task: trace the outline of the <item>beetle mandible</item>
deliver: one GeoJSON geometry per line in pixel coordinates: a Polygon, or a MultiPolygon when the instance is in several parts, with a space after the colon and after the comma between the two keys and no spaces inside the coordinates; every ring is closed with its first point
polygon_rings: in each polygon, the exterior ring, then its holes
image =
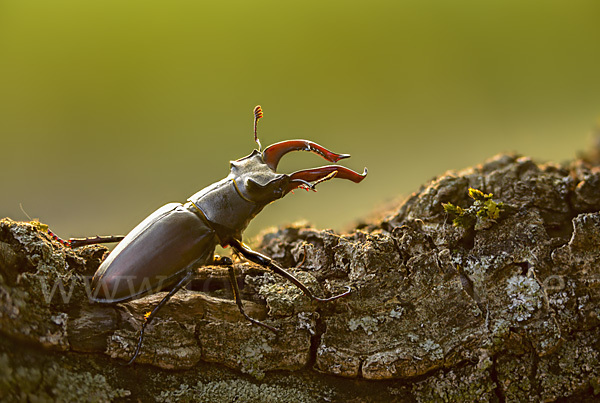
{"type": "MultiPolygon", "coordinates": [[[[244,310],[231,259],[215,257],[214,252],[218,244],[224,247],[230,246],[243,257],[271,270],[293,283],[312,299],[321,302],[334,300],[350,293],[350,287],[343,293],[327,298],[316,297],[302,282],[264,255],[252,250],[242,242],[242,233],[252,219],[267,205],[297,188],[315,190],[315,185],[335,177],[359,183],[367,176],[367,169],[361,174],[340,165],[330,165],[317,168],[297,171],[289,175],[275,172],[281,157],[289,152],[301,150],[313,152],[331,162],[336,162],[351,155],[334,153],[316,143],[306,140],[289,140],[273,144],[262,150],[257,134],[257,122],[263,115],[261,106],[254,108],[254,137],[258,147],[249,156],[230,162],[230,174],[225,178],[201,190],[190,197],[185,204],[170,203],[158,209],[127,234],[102,263],[94,275],[92,281],[92,300],[97,303],[117,303],[139,298],[147,294],[158,292],[166,287],[171,287],[170,291],[146,317],[141,327],[135,352],[128,364],[132,364],[140,353],[145,329],[157,312],[178,291],[190,282],[197,267],[214,264],[226,264],[235,300],[242,315],[251,322],[273,331],[279,330],[247,315],[244,310]]],[[[72,239],[66,243],[74,247],[92,243],[114,242],[115,238],[96,237],[87,239],[72,239]]]]}

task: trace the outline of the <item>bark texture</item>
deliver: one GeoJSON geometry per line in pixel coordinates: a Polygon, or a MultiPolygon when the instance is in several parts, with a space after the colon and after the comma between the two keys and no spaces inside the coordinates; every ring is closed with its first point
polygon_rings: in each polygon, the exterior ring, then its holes
{"type": "Polygon", "coordinates": [[[595,156],[565,165],[537,164],[527,157],[500,155],[479,166],[445,174],[427,184],[379,220],[360,224],[353,232],[341,235],[296,224],[264,235],[257,248],[289,269],[319,296],[330,296],[351,285],[353,292],[345,298],[326,303],[313,303],[291,284],[251,263],[235,262],[247,314],[282,330],[276,334],[243,319],[230,295],[226,268],[202,267],[190,289],[177,293],[148,327],[140,357],[132,368],[118,365],[132,355],[144,314],[159,302],[164,292],[118,305],[95,305],[88,301],[90,279],[108,250],[100,245],[69,250],[45,234],[41,224],[0,219],[0,400],[71,400],[108,401],[120,398],[165,401],[350,401],[522,401],[593,400],[600,397],[600,171],[595,156]],[[474,226],[456,227],[444,209],[443,202],[466,208],[473,204],[467,193],[470,187],[489,193],[504,206],[496,221],[478,217],[474,226]]]}

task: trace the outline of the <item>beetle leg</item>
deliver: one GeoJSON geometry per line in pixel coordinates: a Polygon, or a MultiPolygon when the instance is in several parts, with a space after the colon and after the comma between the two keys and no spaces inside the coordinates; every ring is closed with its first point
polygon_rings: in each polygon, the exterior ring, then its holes
{"type": "Polygon", "coordinates": [[[104,243],[108,243],[119,242],[124,239],[124,236],[95,236],[97,237],[79,238],[70,238],[69,243],[72,248],[75,248],[88,245],[104,243]]]}
{"type": "Polygon", "coordinates": [[[316,301],[321,302],[328,302],[342,297],[347,295],[351,292],[351,288],[348,285],[346,291],[340,294],[327,298],[320,298],[315,296],[303,283],[290,273],[279,266],[271,259],[264,255],[254,251],[244,244],[236,239],[233,239],[228,242],[232,247],[239,251],[245,258],[253,262],[268,268],[291,282],[303,291],[307,296],[316,301]]]}
{"type": "Polygon", "coordinates": [[[226,256],[223,256],[215,255],[213,259],[213,264],[217,266],[229,266],[233,264],[233,263],[230,257],[226,256]]]}
{"type": "Polygon", "coordinates": [[[186,285],[190,281],[192,276],[192,272],[188,272],[169,292],[159,303],[151,312],[145,319],[140,330],[137,346],[134,354],[130,360],[124,365],[131,365],[135,361],[138,356],[140,352],[143,340],[144,332],[146,327],[152,320],[156,314],[169,300],[172,296],[186,285]]]}
{"type": "Polygon", "coordinates": [[[306,242],[303,243],[303,248],[304,252],[302,256],[302,260],[298,263],[297,263],[295,267],[298,268],[302,267],[306,260],[307,253],[306,242]]]}
{"type": "Polygon", "coordinates": [[[232,288],[234,296],[235,301],[242,315],[253,324],[259,325],[268,329],[274,332],[279,332],[280,330],[250,317],[250,316],[245,313],[240,295],[239,287],[237,281],[235,274],[235,270],[233,266],[230,266],[228,270],[229,274],[230,281],[232,288]]]}
{"type": "Polygon", "coordinates": [[[49,229],[47,229],[47,233],[49,236],[63,245],[70,248],[75,248],[83,246],[95,244],[106,243],[120,242],[125,236],[99,236],[83,238],[71,238],[67,240],[60,238],[49,229]]]}

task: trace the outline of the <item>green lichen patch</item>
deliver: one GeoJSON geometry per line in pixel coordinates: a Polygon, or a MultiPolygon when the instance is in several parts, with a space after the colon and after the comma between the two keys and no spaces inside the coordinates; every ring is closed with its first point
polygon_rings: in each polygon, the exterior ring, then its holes
{"type": "Polygon", "coordinates": [[[515,275],[507,280],[507,290],[506,290],[511,302],[507,310],[513,314],[512,319],[518,322],[524,321],[531,317],[534,312],[542,307],[543,295],[541,288],[536,280],[532,278],[520,275],[515,275]]]}
{"type": "Polygon", "coordinates": [[[379,322],[377,319],[370,316],[365,316],[367,317],[363,317],[349,320],[348,325],[349,330],[353,332],[360,328],[369,335],[372,335],[373,333],[378,331],[378,326],[379,322]]]}
{"type": "Polygon", "coordinates": [[[494,201],[492,193],[486,194],[477,189],[469,188],[468,193],[469,197],[474,200],[473,204],[466,209],[448,202],[442,204],[446,212],[454,216],[453,221],[454,226],[469,229],[473,228],[477,230],[489,228],[499,218],[502,211],[503,203],[494,201]]]}

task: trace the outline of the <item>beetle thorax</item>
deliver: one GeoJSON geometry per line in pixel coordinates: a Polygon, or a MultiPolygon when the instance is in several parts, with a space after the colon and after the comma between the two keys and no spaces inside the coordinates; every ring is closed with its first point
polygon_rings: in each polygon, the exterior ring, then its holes
{"type": "Polygon", "coordinates": [[[187,199],[194,204],[218,234],[221,244],[226,245],[228,240],[232,238],[241,240],[241,235],[253,218],[268,204],[284,195],[284,190],[289,182],[289,177],[284,174],[277,174],[263,162],[261,154],[256,150],[245,158],[230,162],[231,172],[226,178],[203,189],[187,199]]]}

